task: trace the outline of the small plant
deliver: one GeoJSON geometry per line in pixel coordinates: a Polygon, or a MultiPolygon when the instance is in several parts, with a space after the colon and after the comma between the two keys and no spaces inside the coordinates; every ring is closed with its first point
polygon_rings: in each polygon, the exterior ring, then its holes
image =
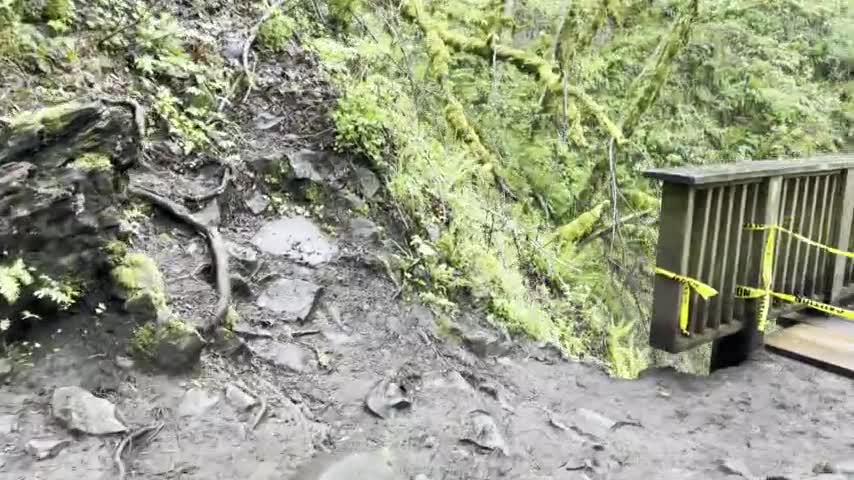
{"type": "Polygon", "coordinates": [[[0,298],[4,299],[7,304],[13,304],[18,301],[23,288],[30,286],[34,281],[32,274],[21,259],[17,259],[15,262],[7,266],[0,266],[0,298]]]}
{"type": "Polygon", "coordinates": [[[384,163],[383,159],[389,146],[387,131],[387,126],[391,120],[386,110],[381,106],[385,100],[377,92],[379,86],[367,82],[350,90],[340,99],[336,111],[332,114],[336,125],[336,148],[340,151],[354,151],[365,156],[376,164],[380,165],[384,163]]]}
{"type": "Polygon", "coordinates": [[[211,121],[212,112],[193,107],[185,108],[181,100],[174,96],[168,87],[160,87],[154,105],[154,109],[161,118],[165,120],[172,135],[181,145],[186,155],[198,149],[211,146],[212,142],[210,135],[214,128],[211,121]]]}
{"type": "Polygon", "coordinates": [[[283,52],[289,40],[292,36],[296,27],[294,20],[284,14],[280,9],[275,8],[268,20],[264,22],[258,31],[257,38],[260,46],[272,52],[283,52]]]}
{"type": "Polygon", "coordinates": [[[73,0],[47,0],[43,12],[43,16],[50,28],[59,33],[64,33],[69,29],[73,22],[76,10],[73,0]]]}

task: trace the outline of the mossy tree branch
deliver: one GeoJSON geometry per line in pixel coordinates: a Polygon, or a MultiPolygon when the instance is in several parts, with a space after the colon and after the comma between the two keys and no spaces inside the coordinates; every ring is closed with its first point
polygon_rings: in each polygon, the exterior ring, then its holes
{"type": "MultiPolygon", "coordinates": [[[[405,16],[419,24],[427,37],[428,47],[439,40],[447,50],[449,48],[478,56],[490,62],[494,59],[509,63],[521,71],[537,79],[548,91],[563,94],[565,86],[567,94],[573,97],[592,115],[603,130],[620,143],[623,143],[623,136],[619,128],[608,116],[604,108],[596,103],[591,97],[578,87],[564,84],[560,75],[555,72],[553,64],[540,56],[529,54],[523,50],[499,44],[492,43],[487,39],[469,37],[449,30],[444,26],[429,18],[423,11],[421,0],[408,0],[404,5],[403,11],[405,16]]],[[[443,64],[445,70],[450,59],[450,52],[443,52],[440,60],[443,64]]],[[[431,61],[436,62],[431,53],[431,61]]]]}

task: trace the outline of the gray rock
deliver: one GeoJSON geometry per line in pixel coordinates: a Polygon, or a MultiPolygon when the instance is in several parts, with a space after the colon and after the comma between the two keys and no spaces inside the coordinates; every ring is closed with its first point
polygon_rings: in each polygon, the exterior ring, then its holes
{"type": "Polygon", "coordinates": [[[827,464],[827,468],[826,473],[834,473],[839,474],[854,475],[854,458],[839,461],[827,464]]]}
{"type": "Polygon", "coordinates": [[[171,331],[165,335],[159,336],[153,352],[152,361],[157,367],[170,372],[182,372],[193,368],[198,361],[205,344],[203,338],[194,330],[188,329],[185,331],[171,331]]]}
{"type": "Polygon", "coordinates": [[[406,395],[402,388],[398,385],[386,379],[376,383],[366,397],[365,402],[366,407],[373,413],[381,418],[389,418],[397,411],[411,407],[412,402],[406,395]]]}
{"type": "Polygon", "coordinates": [[[245,201],[247,208],[255,215],[259,215],[266,211],[270,204],[269,197],[261,192],[259,191],[255,191],[254,194],[245,201]]]}
{"type": "Polygon", "coordinates": [[[74,386],[55,388],[51,404],[53,415],[61,424],[70,430],[95,435],[119,433],[127,431],[126,426],[116,418],[116,406],[104,399],[98,398],[82,388],[74,386]]]}
{"type": "Polygon", "coordinates": [[[0,383],[4,383],[8,379],[9,379],[14,371],[14,363],[9,358],[0,357],[0,383]]]}
{"type": "Polygon", "coordinates": [[[194,388],[187,391],[184,395],[178,409],[179,416],[184,417],[195,417],[203,415],[209,410],[218,404],[221,397],[217,394],[211,393],[201,389],[194,388]]]}
{"type": "Polygon", "coordinates": [[[279,279],[270,284],[255,302],[257,306],[282,314],[284,321],[306,321],[313,311],[319,295],[323,291],[321,287],[312,283],[300,280],[288,279],[279,279]]]}
{"type": "Polygon", "coordinates": [[[252,296],[252,288],[248,280],[243,276],[237,273],[232,273],[230,276],[230,284],[232,293],[236,298],[247,299],[252,296]]]}
{"type": "Polygon", "coordinates": [[[294,344],[282,343],[267,339],[261,339],[248,342],[249,348],[255,355],[271,363],[276,366],[298,373],[306,372],[309,369],[311,357],[309,352],[301,346],[294,344]]]}
{"type": "Polygon", "coordinates": [[[5,435],[12,434],[18,430],[18,419],[17,415],[10,414],[6,415],[0,415],[0,434],[5,435]]]}
{"type": "Polygon", "coordinates": [[[241,273],[242,275],[251,276],[255,274],[259,267],[259,261],[257,252],[250,246],[246,246],[233,242],[226,242],[226,248],[229,258],[231,270],[241,273]]]}
{"type": "Polygon", "coordinates": [[[288,155],[288,160],[290,165],[289,180],[293,180],[308,181],[327,186],[334,187],[345,177],[347,162],[341,158],[333,154],[325,152],[316,152],[308,150],[302,150],[288,155]]]}
{"type": "Polygon", "coordinates": [[[461,331],[461,337],[464,345],[473,353],[479,357],[483,358],[503,355],[507,353],[508,349],[507,343],[502,340],[495,332],[484,330],[461,331]]]}
{"type": "Polygon", "coordinates": [[[718,468],[725,474],[738,476],[748,480],[756,480],[759,478],[752,474],[749,468],[742,460],[730,458],[721,461],[718,468]]]}
{"type": "Polygon", "coordinates": [[[229,404],[230,404],[239,411],[243,412],[249,410],[258,404],[258,400],[240,388],[233,384],[228,384],[225,389],[225,397],[229,404]]]}
{"type": "Polygon", "coordinates": [[[349,229],[351,238],[356,241],[361,243],[376,242],[380,236],[380,231],[377,225],[372,221],[363,217],[357,217],[349,221],[349,229]]]}
{"type": "Polygon", "coordinates": [[[133,359],[128,357],[122,356],[121,355],[116,357],[115,362],[116,366],[123,370],[130,370],[135,367],[135,363],[133,359]]]}
{"type": "Polygon", "coordinates": [[[419,474],[415,476],[413,480],[430,480],[430,479],[427,475],[423,474],[419,474]]]}
{"type": "Polygon", "coordinates": [[[364,167],[356,167],[355,172],[358,182],[360,191],[363,197],[370,200],[374,197],[381,187],[381,182],[374,172],[364,167]]]}
{"type": "Polygon", "coordinates": [[[332,260],[338,252],[337,248],[322,232],[317,226],[305,217],[298,216],[282,218],[269,223],[262,227],[252,240],[253,244],[264,252],[274,255],[284,256],[311,266],[317,266],[332,260]]]}
{"type": "Polygon", "coordinates": [[[194,213],[194,216],[203,223],[210,226],[218,226],[221,222],[221,212],[219,203],[217,199],[211,201],[203,208],[199,211],[194,213]]]}
{"type": "Polygon", "coordinates": [[[25,449],[28,453],[34,456],[37,460],[42,460],[54,457],[63,449],[70,445],[71,441],[68,439],[33,439],[26,443],[25,449]]]}
{"type": "Polygon", "coordinates": [[[153,291],[145,290],[139,292],[125,301],[123,308],[126,312],[132,314],[138,322],[163,322],[167,320],[172,316],[171,312],[156,295],[153,291]]]}
{"type": "Polygon", "coordinates": [[[377,452],[367,452],[353,453],[337,459],[329,456],[322,456],[303,466],[293,478],[300,480],[404,480],[403,476],[395,465],[393,455],[386,448],[377,452]]]}
{"type": "Polygon", "coordinates": [[[578,408],[575,412],[573,422],[576,428],[585,434],[593,436],[599,439],[605,438],[618,423],[614,420],[609,418],[597,412],[584,408],[578,408]]]}
{"type": "Polygon", "coordinates": [[[465,427],[465,434],[461,439],[461,441],[472,444],[484,450],[493,451],[497,451],[508,456],[508,447],[496,423],[490,414],[482,410],[475,410],[470,412],[468,420],[465,427]]]}

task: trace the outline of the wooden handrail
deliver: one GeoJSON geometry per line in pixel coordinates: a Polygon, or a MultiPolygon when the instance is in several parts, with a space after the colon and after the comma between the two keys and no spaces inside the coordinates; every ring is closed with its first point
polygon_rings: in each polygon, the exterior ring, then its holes
{"type": "MultiPolygon", "coordinates": [[[[838,154],[791,160],[768,160],[719,165],[647,170],[645,175],[663,182],[657,267],[707,283],[719,291],[719,295],[706,301],[693,294],[690,299],[690,319],[687,335],[679,329],[679,316],[682,311],[682,287],[671,279],[656,277],[650,342],[653,347],[675,353],[710,342],[714,343],[713,366],[726,366],[736,363],[761,344],[762,336],[756,325],[757,301],[735,299],[736,285],[759,286],[767,231],[746,231],[743,225],[751,223],[782,226],[816,241],[850,251],[854,250],[851,233],[854,220],[854,154],[838,154]]],[[[821,249],[781,236],[775,247],[773,259],[774,287],[779,290],[825,302],[836,302],[846,288],[854,288],[854,265],[844,257],[831,255],[821,249]]],[[[791,311],[794,306],[774,303],[772,316],[791,311]]]]}

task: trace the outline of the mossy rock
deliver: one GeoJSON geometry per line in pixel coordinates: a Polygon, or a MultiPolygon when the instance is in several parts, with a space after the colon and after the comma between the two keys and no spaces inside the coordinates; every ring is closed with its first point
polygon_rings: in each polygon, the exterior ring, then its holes
{"type": "Polygon", "coordinates": [[[168,307],[165,283],[162,275],[153,259],[140,252],[132,252],[124,255],[113,269],[112,274],[115,295],[125,301],[124,310],[135,315],[143,321],[163,321],[171,317],[171,313],[168,307]]]}
{"type": "Polygon", "coordinates": [[[191,369],[198,361],[205,342],[196,330],[181,320],[174,318],[168,321],[160,323],[149,322],[137,329],[134,334],[131,345],[135,354],[142,359],[161,369],[171,372],[181,372],[191,369]]]}

